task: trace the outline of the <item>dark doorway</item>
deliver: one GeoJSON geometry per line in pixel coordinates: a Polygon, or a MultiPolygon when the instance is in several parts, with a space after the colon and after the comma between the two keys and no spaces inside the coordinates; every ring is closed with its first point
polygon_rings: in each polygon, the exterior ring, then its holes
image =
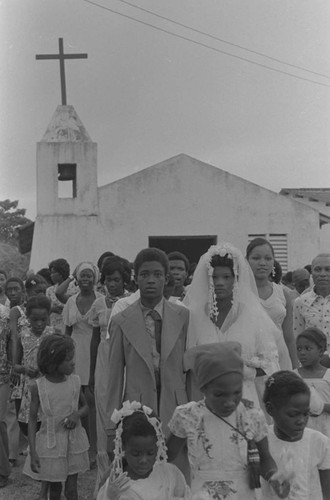
{"type": "Polygon", "coordinates": [[[202,236],[149,236],[149,247],[155,247],[161,249],[167,254],[173,251],[178,251],[184,254],[189,259],[190,263],[198,263],[199,259],[208,249],[212,245],[217,244],[217,236],[209,235],[202,236]]]}

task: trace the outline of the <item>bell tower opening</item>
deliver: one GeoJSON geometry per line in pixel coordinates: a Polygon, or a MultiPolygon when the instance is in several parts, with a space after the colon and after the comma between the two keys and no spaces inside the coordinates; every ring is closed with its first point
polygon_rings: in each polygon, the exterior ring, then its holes
{"type": "Polygon", "coordinates": [[[58,198],[77,198],[77,187],[76,168],[76,164],[62,163],[64,164],[58,164],[58,198]]]}

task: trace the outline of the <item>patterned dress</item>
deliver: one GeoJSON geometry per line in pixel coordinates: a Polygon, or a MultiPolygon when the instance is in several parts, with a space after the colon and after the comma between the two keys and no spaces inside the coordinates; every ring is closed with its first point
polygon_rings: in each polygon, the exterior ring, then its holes
{"type": "MultiPolygon", "coordinates": [[[[21,332],[24,328],[29,327],[29,322],[26,316],[25,312],[25,308],[21,306],[16,306],[17,310],[19,311],[20,315],[17,321],[17,337],[19,340],[21,332]]],[[[10,397],[11,401],[22,398],[22,394],[24,383],[24,374],[21,374],[18,379],[18,381],[16,377],[16,380],[13,386],[12,392],[10,397]]]]}
{"type": "MultiPolygon", "coordinates": [[[[247,440],[226,423],[207,409],[204,400],[197,402],[193,402],[177,407],[169,424],[172,434],[178,437],[187,439],[188,454],[191,470],[191,489],[193,494],[199,492],[207,492],[213,500],[252,500],[256,499],[255,490],[250,490],[247,466],[247,440]]],[[[244,434],[248,440],[253,439],[257,442],[267,436],[267,427],[264,415],[261,410],[247,407],[241,402],[236,409],[226,420],[244,434]]]]}
{"type": "MultiPolygon", "coordinates": [[[[50,315],[50,325],[54,327],[55,331],[58,333],[63,333],[64,335],[65,330],[65,326],[63,320],[62,312],[58,313],[52,312],[50,315]]],[[[56,294],[56,290],[58,286],[57,284],[47,288],[46,293],[47,298],[52,302],[52,306],[58,306],[63,312],[64,305],[57,299],[56,294]]],[[[67,296],[71,296],[79,292],[79,288],[72,282],[71,282],[68,287],[66,294],[67,296]]]]}
{"type": "Polygon", "coordinates": [[[87,435],[79,420],[75,428],[71,430],[66,429],[62,424],[65,417],[78,410],[78,405],[80,390],[80,381],[78,375],[69,375],[63,382],[52,383],[44,375],[36,381],[39,395],[41,411],[41,426],[36,435],[36,451],[40,459],[41,468],[37,474],[32,472],[30,465],[30,456],[27,457],[23,472],[34,479],[53,482],[60,482],[65,481],[68,475],[84,472],[89,469],[89,462],[88,451],[89,445],[87,435]]]}
{"type": "MultiPolygon", "coordinates": [[[[38,369],[37,360],[37,353],[41,340],[46,336],[54,333],[54,329],[48,325],[40,336],[37,336],[32,332],[30,327],[24,327],[20,334],[20,340],[22,344],[23,353],[22,366],[29,367],[32,369],[38,369]]],[[[18,417],[18,421],[28,423],[31,398],[30,389],[31,381],[35,380],[24,374],[22,381],[22,399],[18,417]]]]}

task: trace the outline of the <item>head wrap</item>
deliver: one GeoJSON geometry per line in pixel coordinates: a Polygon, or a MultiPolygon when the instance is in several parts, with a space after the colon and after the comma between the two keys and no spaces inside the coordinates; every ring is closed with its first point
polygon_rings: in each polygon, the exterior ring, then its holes
{"type": "Polygon", "coordinates": [[[200,389],[213,380],[219,377],[232,373],[237,373],[243,376],[243,360],[241,357],[241,345],[237,342],[222,342],[220,343],[216,343],[201,345],[188,350],[185,354],[185,368],[193,371],[197,380],[198,385],[200,389]]]}
{"type": "Polygon", "coordinates": [[[318,347],[324,351],[326,351],[327,347],[327,338],[325,334],[320,330],[317,328],[311,327],[313,328],[308,328],[306,329],[298,335],[296,341],[298,341],[298,339],[302,337],[307,339],[315,343],[318,347]]]}
{"type": "Polygon", "coordinates": [[[90,262],[85,261],[78,264],[78,265],[75,270],[75,274],[78,280],[80,276],[81,272],[87,269],[91,271],[93,271],[92,272],[94,276],[94,284],[96,284],[98,280],[99,276],[99,272],[97,266],[90,262]]]}

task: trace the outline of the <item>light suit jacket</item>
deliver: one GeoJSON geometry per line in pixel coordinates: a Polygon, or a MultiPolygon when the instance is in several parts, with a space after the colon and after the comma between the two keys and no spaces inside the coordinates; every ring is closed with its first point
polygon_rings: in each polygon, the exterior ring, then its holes
{"type": "Polygon", "coordinates": [[[188,402],[186,391],[186,379],[183,364],[183,357],[186,345],[186,339],[189,316],[189,312],[187,308],[165,300],[162,319],[160,372],[160,399],[158,408],[156,382],[152,359],[151,349],[139,300],[112,318],[110,325],[109,352],[109,362],[105,375],[108,388],[106,406],[108,421],[107,431],[116,427],[111,421],[111,416],[114,409],[120,409],[125,400],[138,401],[154,410],[163,423],[163,430],[167,435],[168,431],[167,424],[177,406],[188,402]]]}

